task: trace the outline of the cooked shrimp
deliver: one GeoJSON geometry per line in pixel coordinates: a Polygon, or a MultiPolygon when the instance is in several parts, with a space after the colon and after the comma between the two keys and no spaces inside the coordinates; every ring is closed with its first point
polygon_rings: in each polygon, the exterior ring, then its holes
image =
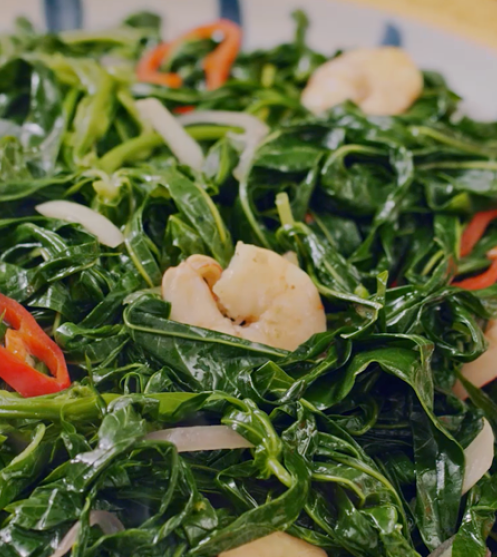
{"type": "Polygon", "coordinates": [[[217,331],[255,342],[289,350],[294,350],[314,334],[326,331],[326,317],[318,291],[308,275],[292,262],[271,251],[239,242],[235,254],[228,267],[224,272],[216,261],[206,256],[193,255],[178,266],[167,270],[163,279],[162,291],[164,299],[171,303],[171,319],[184,323],[217,331]]]}
{"type": "MultiPolygon", "coordinates": [[[[204,256],[194,255],[177,267],[168,269],[164,275],[162,286],[163,298],[171,303],[171,320],[213,330],[238,337],[234,324],[221,313],[206,277],[214,276],[219,266],[219,277],[223,270],[214,259],[204,256]],[[199,257],[203,258],[204,266],[199,265],[199,257]],[[210,264],[210,270],[206,266],[210,264]]],[[[211,283],[212,287],[216,283],[211,283]]]]}
{"type": "Polygon", "coordinates": [[[394,115],[404,113],[421,94],[423,87],[423,76],[407,53],[401,49],[394,47],[363,48],[348,52],[324,64],[315,71],[302,95],[302,104],[317,115],[347,100],[354,101],[366,114],[377,115],[394,115]]]}
{"type": "Polygon", "coordinates": [[[322,549],[312,545],[305,541],[294,537],[284,532],[276,532],[274,533],[229,551],[221,553],[218,557],[326,557],[326,552],[322,549]]]}
{"type": "Polygon", "coordinates": [[[299,262],[298,257],[296,253],[292,251],[291,251],[284,253],[283,258],[285,259],[296,266],[299,267],[299,262]]]}
{"type": "Polygon", "coordinates": [[[188,259],[188,263],[205,281],[211,290],[221,276],[223,270],[220,264],[212,258],[204,255],[197,254],[189,257],[188,259]]]}

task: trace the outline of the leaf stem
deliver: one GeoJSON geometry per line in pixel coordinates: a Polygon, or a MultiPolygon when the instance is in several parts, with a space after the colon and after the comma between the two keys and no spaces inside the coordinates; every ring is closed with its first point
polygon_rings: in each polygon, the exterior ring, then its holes
{"type": "Polygon", "coordinates": [[[186,126],[185,131],[194,139],[198,141],[212,141],[217,140],[225,136],[229,133],[243,133],[243,129],[238,127],[215,125],[193,125],[191,126],[186,126]]]}
{"type": "Polygon", "coordinates": [[[101,158],[98,165],[101,170],[110,174],[122,167],[126,163],[133,162],[148,157],[154,149],[164,145],[164,141],[159,135],[154,132],[148,132],[125,142],[119,145],[108,152],[101,158]]]}
{"type": "Polygon", "coordinates": [[[409,129],[414,136],[425,136],[445,145],[470,153],[482,156],[484,155],[493,156],[497,156],[497,149],[487,149],[479,145],[475,145],[467,141],[453,137],[452,137],[437,130],[426,126],[414,126],[409,129]]]}
{"type": "Polygon", "coordinates": [[[283,226],[287,225],[292,226],[295,222],[292,213],[288,195],[286,192],[282,192],[276,195],[276,205],[281,223],[283,226]]]}
{"type": "Polygon", "coordinates": [[[465,169],[486,170],[497,171],[497,162],[493,161],[480,161],[476,160],[474,161],[463,161],[459,162],[451,161],[440,161],[419,165],[417,167],[418,170],[445,169],[449,170],[452,169],[457,170],[461,169],[465,169]]]}
{"type": "Polygon", "coordinates": [[[287,471],[281,464],[280,462],[274,459],[268,459],[268,467],[273,473],[286,487],[290,488],[293,484],[292,477],[287,471]]]}
{"type": "Polygon", "coordinates": [[[248,177],[244,177],[240,183],[239,192],[239,196],[241,205],[246,218],[249,224],[260,243],[267,249],[271,249],[271,246],[261,228],[258,223],[256,218],[252,211],[250,200],[248,192],[248,177]]]}

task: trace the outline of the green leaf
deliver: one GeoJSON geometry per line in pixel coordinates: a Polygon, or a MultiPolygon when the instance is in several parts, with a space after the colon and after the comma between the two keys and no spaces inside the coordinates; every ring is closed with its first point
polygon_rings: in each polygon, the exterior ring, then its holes
{"type": "Polygon", "coordinates": [[[182,215],[197,232],[209,249],[212,254],[223,267],[227,266],[233,254],[233,246],[230,235],[215,204],[203,187],[197,183],[188,179],[178,171],[174,169],[168,169],[162,172],[163,181],[176,206],[182,215]]]}
{"type": "Polygon", "coordinates": [[[224,390],[231,392],[236,389],[235,385],[238,374],[246,367],[265,363],[269,359],[279,359],[285,356],[286,352],[263,345],[256,344],[231,336],[171,321],[168,319],[170,306],[165,302],[152,298],[142,297],[126,308],[124,317],[126,326],[133,340],[158,361],[174,370],[176,380],[183,386],[194,391],[211,390],[224,390]]]}
{"type": "Polygon", "coordinates": [[[23,491],[38,480],[49,463],[52,449],[52,440],[50,435],[43,424],[39,424],[35,430],[32,439],[25,449],[16,456],[7,466],[0,470],[0,509],[4,509],[7,505],[17,498],[23,491]]]}
{"type": "Polygon", "coordinates": [[[138,208],[128,223],[125,230],[125,244],[130,257],[138,272],[149,286],[152,287],[159,285],[162,278],[161,272],[157,261],[156,254],[157,249],[145,232],[143,226],[143,214],[147,204],[145,204],[138,208]]]}

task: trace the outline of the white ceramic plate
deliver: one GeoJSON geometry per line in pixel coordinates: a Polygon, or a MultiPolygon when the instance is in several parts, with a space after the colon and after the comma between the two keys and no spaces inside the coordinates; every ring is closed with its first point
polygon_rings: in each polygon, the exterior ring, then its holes
{"type": "Polygon", "coordinates": [[[151,10],[164,17],[164,37],[172,37],[190,28],[222,16],[231,18],[242,24],[245,32],[245,48],[266,47],[289,40],[293,31],[293,22],[289,15],[297,8],[303,8],[311,18],[310,45],[330,55],[337,49],[382,44],[396,44],[406,48],[421,68],[441,71],[445,75],[453,89],[465,99],[464,110],[477,119],[497,119],[497,52],[437,29],[378,10],[336,0],[0,0],[0,30],[8,30],[17,15],[26,15],[40,28],[63,29],[78,27],[101,28],[115,25],[125,16],[134,11],[151,10]]]}

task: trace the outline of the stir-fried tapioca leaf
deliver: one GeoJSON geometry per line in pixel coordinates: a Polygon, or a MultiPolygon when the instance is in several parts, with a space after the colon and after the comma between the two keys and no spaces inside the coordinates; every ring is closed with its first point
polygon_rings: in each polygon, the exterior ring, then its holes
{"type": "Polygon", "coordinates": [[[0,504],[0,508],[4,509],[7,505],[13,501],[29,486],[42,476],[43,471],[49,463],[52,451],[50,446],[53,441],[53,436],[41,422],[34,431],[32,440],[22,452],[15,456],[15,458],[0,471],[0,491],[1,495],[0,504]]]}
{"type": "MultiPolygon", "coordinates": [[[[78,30],[44,36],[21,18],[12,34],[0,36],[0,293],[21,302],[63,350],[73,385],[63,392],[25,399],[2,383],[0,393],[0,553],[2,557],[50,557],[77,522],[72,557],[211,557],[281,529],[338,557],[424,557],[449,539],[453,557],[486,556],[488,545],[495,553],[495,466],[464,496],[462,487],[469,461],[465,452],[482,430],[483,414],[497,432],[495,386],[473,387],[460,371],[489,348],[484,329],[497,314],[497,289],[463,290],[453,283],[491,269],[497,226],[491,222],[468,254],[464,230],[477,212],[497,208],[497,126],[457,115],[459,99],[437,73],[425,72],[423,94],[400,116],[370,116],[349,101],[315,116],[300,103],[301,94],[317,66],[340,53],[317,53],[308,47],[309,20],[297,11],[294,40],[267,50],[239,53],[223,86],[210,88],[204,59],[218,47],[222,34],[187,40],[165,56],[156,71],[177,73],[178,88],[140,81],[135,68],[163,41],[160,17],[143,11],[108,30],[78,30]],[[284,254],[307,273],[320,295],[328,327],[290,352],[170,319],[172,300],[161,300],[162,273],[198,253],[212,257],[227,269],[239,240],[284,254]],[[176,151],[139,113],[137,100],[154,96],[172,113],[213,110],[240,112],[267,124],[268,133],[255,139],[235,123],[197,123],[184,127],[200,148],[195,170],[175,158],[176,151]],[[148,433],[182,426],[228,426],[253,447],[228,450],[178,452],[166,433],[149,437],[148,433]],[[41,216],[35,207],[43,202],[62,200],[81,204],[104,216],[123,233],[124,242],[112,248],[106,245],[106,228],[96,237],[89,226],[41,216]],[[122,523],[123,530],[105,534],[98,525],[91,526],[95,511],[106,511],[122,523]],[[451,391],[457,379],[462,381],[470,397],[459,401],[451,391]]],[[[0,312],[0,345],[7,345],[9,323],[0,312]]],[[[211,310],[227,314],[213,292],[211,310]]],[[[45,366],[29,355],[26,363],[45,373],[45,366]]],[[[248,314],[236,325],[254,324],[258,317],[248,314]]],[[[250,287],[256,289],[260,276],[247,276],[250,287]]]]}
{"type": "Polygon", "coordinates": [[[223,221],[218,209],[205,189],[203,184],[190,181],[179,172],[168,168],[161,176],[168,191],[181,214],[197,232],[207,246],[209,250],[222,266],[227,266],[233,253],[233,248],[230,235],[223,221]]]}
{"type": "Polygon", "coordinates": [[[133,340],[161,364],[169,367],[179,385],[190,390],[223,390],[229,392],[236,389],[236,383],[239,373],[246,367],[263,364],[269,360],[283,358],[286,352],[267,346],[251,343],[242,339],[196,327],[192,327],[169,320],[170,305],[166,302],[148,297],[142,297],[126,308],[124,316],[126,327],[133,340]]]}

